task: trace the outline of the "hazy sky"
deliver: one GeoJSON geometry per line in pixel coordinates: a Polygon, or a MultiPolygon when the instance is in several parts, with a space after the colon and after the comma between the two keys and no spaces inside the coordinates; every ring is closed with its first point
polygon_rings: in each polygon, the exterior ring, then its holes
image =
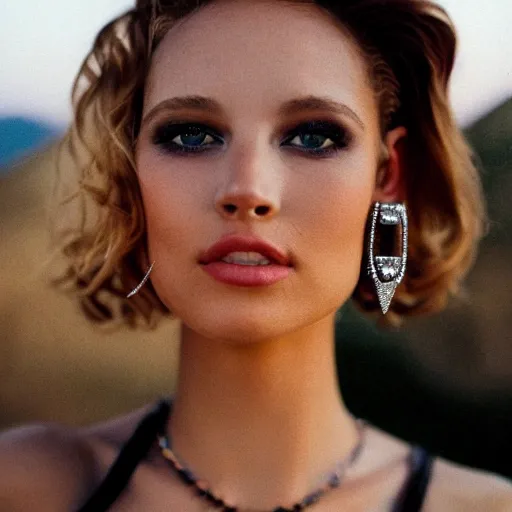
{"type": "MultiPolygon", "coordinates": [[[[18,2],[14,0],[0,1],[0,41],[1,55],[0,88],[0,117],[19,114],[42,118],[51,122],[65,124],[70,118],[69,96],[72,80],[96,33],[110,18],[128,8],[133,3],[126,0],[26,0],[18,2]]],[[[452,16],[459,30],[460,50],[452,83],[452,100],[459,120],[463,125],[476,118],[504,99],[512,96],[512,0],[438,0],[452,16]]]]}

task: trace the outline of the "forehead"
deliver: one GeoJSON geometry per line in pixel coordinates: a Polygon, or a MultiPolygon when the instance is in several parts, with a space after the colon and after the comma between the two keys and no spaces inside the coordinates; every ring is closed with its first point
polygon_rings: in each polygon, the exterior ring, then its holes
{"type": "Polygon", "coordinates": [[[246,110],[250,104],[263,109],[269,102],[278,102],[306,94],[329,96],[342,101],[367,101],[373,97],[363,57],[358,46],[339,22],[315,5],[274,0],[221,0],[209,4],[176,24],[163,38],[153,57],[146,87],[146,110],[170,96],[195,94],[212,96],[234,105],[240,100],[246,110]]]}

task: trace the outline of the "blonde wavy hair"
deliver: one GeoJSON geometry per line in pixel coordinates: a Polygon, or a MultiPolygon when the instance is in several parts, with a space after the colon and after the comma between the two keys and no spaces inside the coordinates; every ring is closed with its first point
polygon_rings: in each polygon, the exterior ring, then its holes
{"type": "MultiPolygon", "coordinates": [[[[462,280],[474,260],[476,248],[486,226],[485,208],[478,173],[472,161],[472,154],[454,120],[448,98],[448,84],[454,63],[456,40],[454,27],[444,9],[427,0],[306,0],[333,15],[353,36],[362,50],[379,104],[382,134],[399,125],[407,128],[405,188],[409,219],[408,268],[383,322],[397,325],[404,317],[438,311],[444,307],[448,297],[460,291],[462,280]]],[[[73,89],[74,120],[63,141],[63,147],[70,150],[80,174],[77,191],[59,202],[59,209],[72,203],[77,214],[65,228],[56,229],[57,241],[69,264],[57,283],[70,285],[79,296],[84,311],[90,320],[101,323],[117,320],[128,325],[155,325],[157,318],[170,313],[149,282],[134,298],[126,299],[127,293],[141,281],[147,269],[145,217],[134,161],[134,152],[141,116],[145,82],[153,52],[166,33],[179,20],[207,4],[212,0],[137,0],[135,7],[106,25],[99,33],[77,76],[73,89]]],[[[352,297],[361,310],[370,313],[379,309],[378,300],[362,274],[352,297]]],[[[304,0],[279,0],[291,3],[304,3],[304,0]]]]}

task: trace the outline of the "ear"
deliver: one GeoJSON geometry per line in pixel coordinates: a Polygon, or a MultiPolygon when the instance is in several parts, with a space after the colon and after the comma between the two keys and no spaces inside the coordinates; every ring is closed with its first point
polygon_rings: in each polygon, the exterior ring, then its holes
{"type": "Polygon", "coordinates": [[[373,202],[403,202],[405,199],[405,182],[404,178],[405,158],[405,144],[407,131],[405,127],[401,126],[391,130],[387,133],[383,142],[385,152],[387,156],[380,167],[377,171],[376,182],[373,198],[373,202]]]}

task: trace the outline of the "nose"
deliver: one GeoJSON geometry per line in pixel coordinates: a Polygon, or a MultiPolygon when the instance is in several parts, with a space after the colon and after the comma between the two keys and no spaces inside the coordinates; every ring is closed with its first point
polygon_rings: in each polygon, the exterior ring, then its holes
{"type": "Polygon", "coordinates": [[[227,165],[224,183],[219,187],[215,200],[215,210],[224,218],[230,220],[269,220],[279,213],[280,209],[281,184],[279,174],[268,158],[255,151],[247,152],[243,154],[235,155],[227,165]]]}
{"type": "Polygon", "coordinates": [[[216,209],[222,217],[232,220],[266,220],[274,217],[278,210],[277,204],[265,197],[255,194],[231,191],[233,192],[222,194],[216,202],[216,209]]]}

